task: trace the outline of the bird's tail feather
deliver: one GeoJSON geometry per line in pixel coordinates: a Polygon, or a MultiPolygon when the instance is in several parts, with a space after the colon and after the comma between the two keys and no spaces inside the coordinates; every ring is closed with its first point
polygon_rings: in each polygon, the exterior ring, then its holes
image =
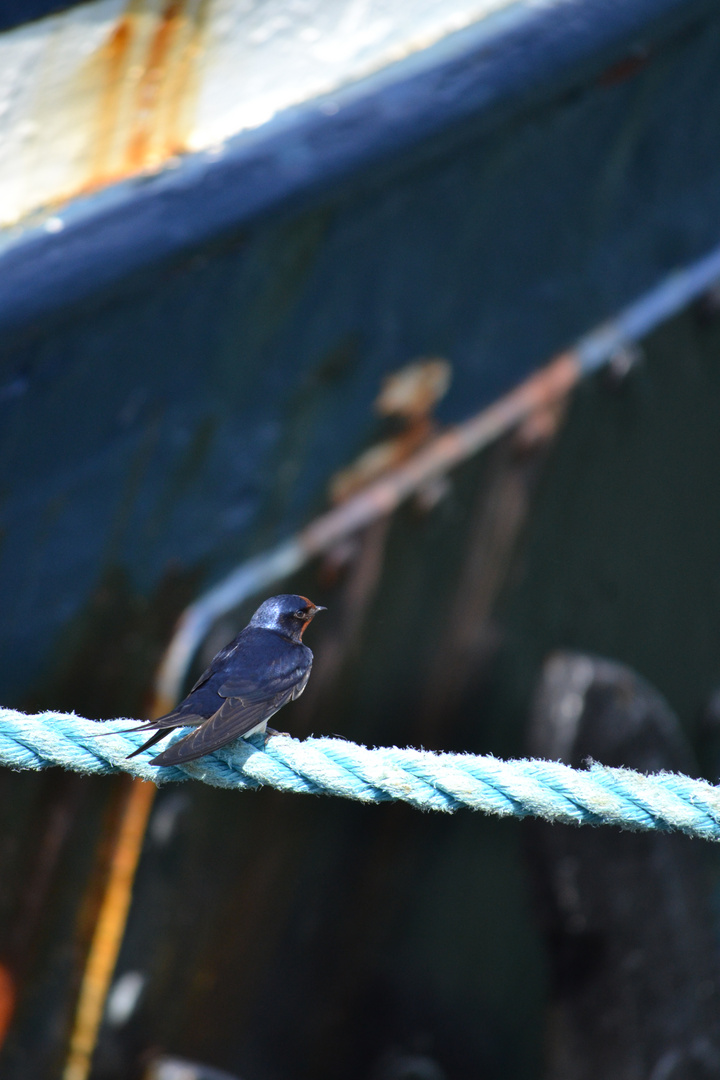
{"type": "MultiPolygon", "coordinates": [[[[160,740],[168,735],[170,732],[163,727],[158,730],[145,742],[137,749],[126,757],[128,760],[140,754],[147,749],[155,744],[160,740]]],[[[146,729],[134,729],[137,730],[148,730],[146,729]]]]}
{"type": "Polygon", "coordinates": [[[178,710],[156,720],[147,722],[131,728],[115,730],[108,730],[85,736],[87,738],[100,738],[112,735],[159,730],[180,726],[190,726],[202,723],[205,718],[191,713],[183,714],[178,710]]]}
{"type": "Polygon", "coordinates": [[[101,738],[113,735],[153,730],[157,728],[157,722],[149,722],[132,728],[108,730],[83,736],[88,739],[95,738],[101,738]]]}

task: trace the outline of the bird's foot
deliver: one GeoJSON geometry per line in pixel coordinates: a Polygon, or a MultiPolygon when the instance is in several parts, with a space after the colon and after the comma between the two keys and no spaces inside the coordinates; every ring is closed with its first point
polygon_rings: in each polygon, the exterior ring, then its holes
{"type": "Polygon", "coordinates": [[[270,737],[275,736],[282,736],[291,737],[289,732],[282,732],[275,729],[269,726],[267,726],[265,730],[265,742],[267,742],[270,737]]]}

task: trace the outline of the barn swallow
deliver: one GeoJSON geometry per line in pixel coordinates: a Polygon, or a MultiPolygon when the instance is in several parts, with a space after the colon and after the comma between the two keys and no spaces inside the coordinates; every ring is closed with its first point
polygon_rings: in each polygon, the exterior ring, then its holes
{"type": "Polygon", "coordinates": [[[194,730],[150,760],[157,766],[170,766],[192,761],[238,738],[266,731],[268,720],[288,702],[299,697],[307,684],[313,661],[313,652],[301,641],[304,631],[317,613],[326,609],[299,595],[285,594],[269,598],[257,610],[246,627],[225,647],[219,651],[183,701],[167,715],[133,730],[155,732],[131,757],[142,752],[168,735],[173,729],[192,726],[194,730]]]}

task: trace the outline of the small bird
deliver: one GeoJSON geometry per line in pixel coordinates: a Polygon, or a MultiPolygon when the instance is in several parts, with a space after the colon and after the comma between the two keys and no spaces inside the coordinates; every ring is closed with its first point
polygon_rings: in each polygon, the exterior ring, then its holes
{"type": "Polygon", "coordinates": [[[302,641],[303,632],[318,612],[326,609],[299,595],[284,594],[269,598],[257,610],[246,627],[225,647],[219,651],[183,701],[169,714],[133,730],[155,732],[142,746],[129,756],[133,757],[167,736],[173,728],[191,726],[196,729],[150,760],[157,766],[170,766],[192,761],[242,736],[268,731],[267,721],[288,702],[299,697],[307,684],[313,661],[313,653],[302,641]]]}

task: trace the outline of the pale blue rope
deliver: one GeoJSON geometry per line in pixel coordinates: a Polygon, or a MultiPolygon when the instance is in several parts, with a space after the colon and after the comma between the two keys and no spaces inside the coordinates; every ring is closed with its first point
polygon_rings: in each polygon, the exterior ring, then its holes
{"type": "Polygon", "coordinates": [[[594,764],[588,770],[576,770],[559,762],[540,760],[500,760],[493,757],[442,753],[390,747],[371,749],[336,738],[312,738],[300,741],[284,736],[273,737],[263,746],[262,739],[244,740],[186,766],[162,769],[150,765],[153,749],[129,761],[126,756],[145,741],[141,733],[111,734],[98,738],[98,731],[117,732],[133,721],[117,720],[98,723],[70,714],[47,712],[35,716],[0,708],[0,763],[12,769],[40,769],[53,765],[86,773],[125,772],[158,783],[194,778],[218,787],[246,789],[267,785],[286,791],[336,795],[364,802],[400,800],[424,810],[452,811],[464,807],[502,816],[534,816],[565,823],[612,824],[629,829],[680,830],[692,836],[720,841],[720,788],[673,772],[650,775],[594,764]]]}

